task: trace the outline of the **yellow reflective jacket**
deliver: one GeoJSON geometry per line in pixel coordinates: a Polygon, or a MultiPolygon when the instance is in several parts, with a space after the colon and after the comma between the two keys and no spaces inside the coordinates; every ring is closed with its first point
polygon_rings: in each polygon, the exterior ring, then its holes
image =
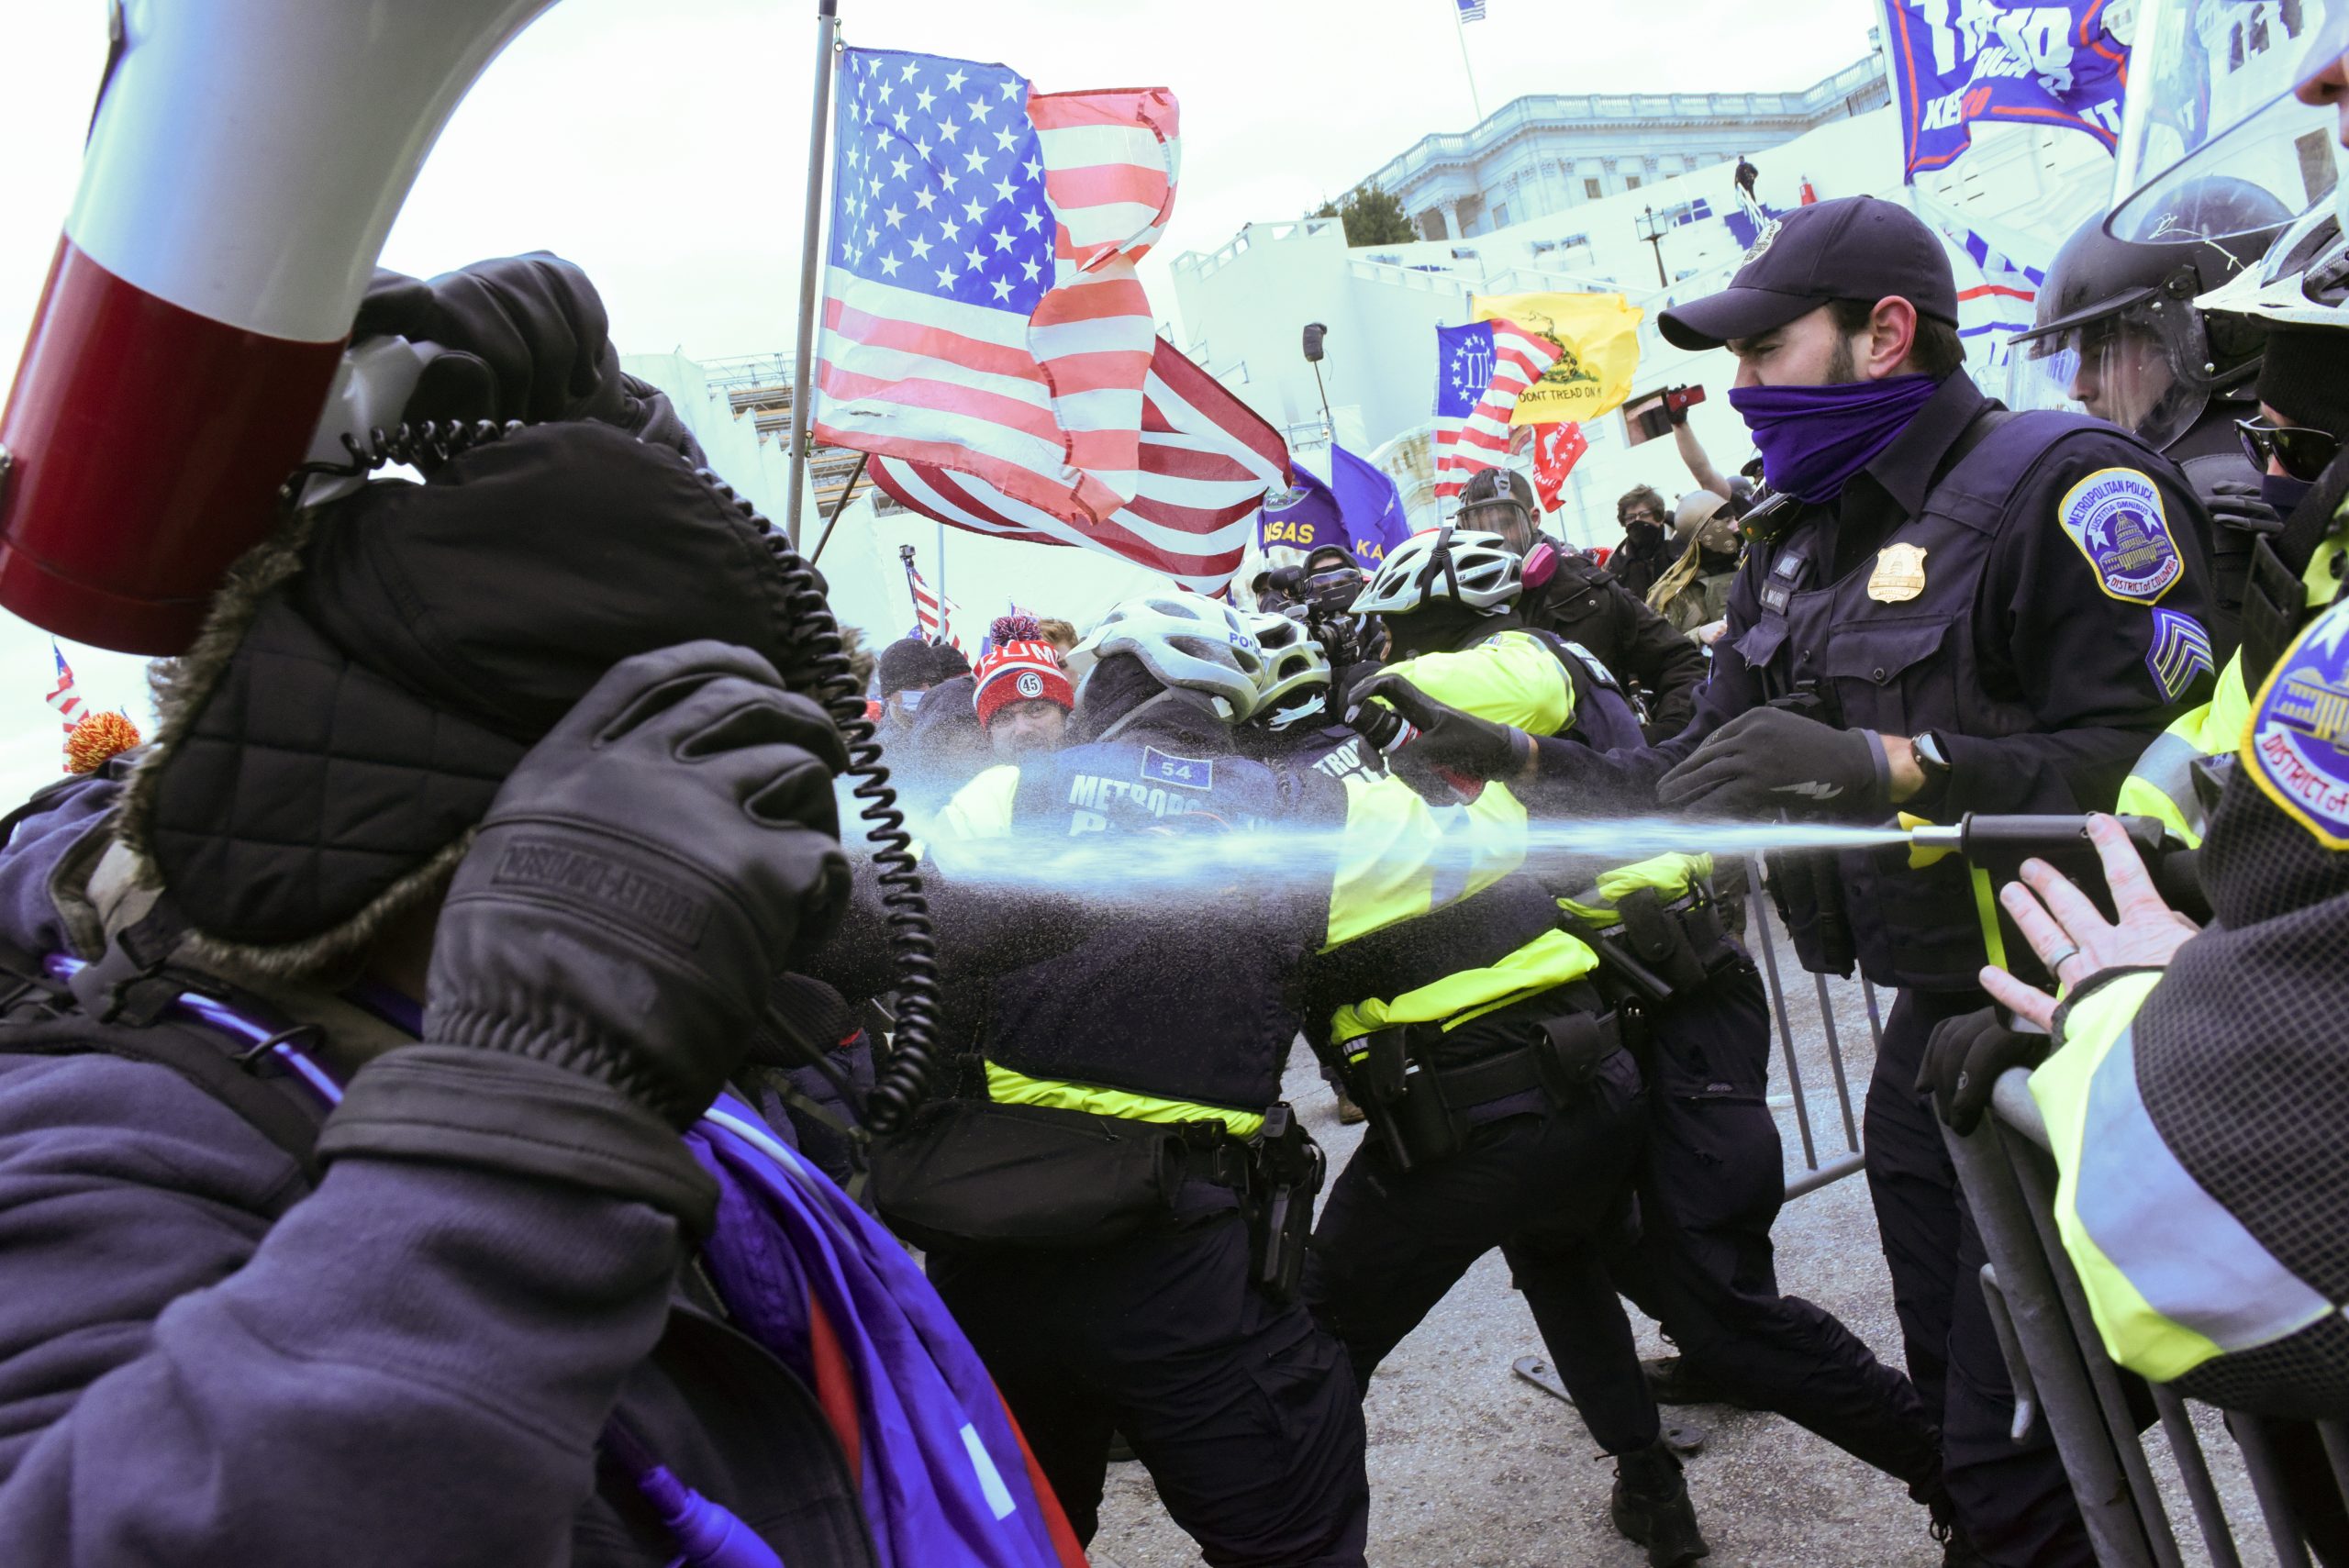
{"type": "MultiPolygon", "coordinates": [[[[2119,814],[2154,816],[2189,847],[2199,846],[2207,825],[2205,811],[2194,790],[2191,766],[2199,760],[2230,753],[2240,744],[2252,708],[2237,652],[2221,673],[2210,702],[2181,716],[2149,746],[2121,786],[2115,806],[2119,814]]],[[[2302,579],[2310,610],[2330,603],[2339,584],[2333,565],[2349,549],[2349,518],[2344,518],[2316,550],[2302,579]]]]}

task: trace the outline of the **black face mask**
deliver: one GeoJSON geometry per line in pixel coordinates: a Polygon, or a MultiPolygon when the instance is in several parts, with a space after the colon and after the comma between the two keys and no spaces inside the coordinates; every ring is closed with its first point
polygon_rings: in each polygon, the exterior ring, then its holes
{"type": "Polygon", "coordinates": [[[1644,555],[1654,551],[1662,542],[1664,531],[1663,525],[1632,522],[1625,525],[1627,546],[1635,553],[1644,555]]]}

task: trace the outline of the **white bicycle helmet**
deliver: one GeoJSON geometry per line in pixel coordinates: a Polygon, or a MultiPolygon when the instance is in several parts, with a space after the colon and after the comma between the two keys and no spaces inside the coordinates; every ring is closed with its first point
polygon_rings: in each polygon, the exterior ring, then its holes
{"type": "Polygon", "coordinates": [[[1447,598],[1486,614],[1501,614],[1522,593],[1521,561],[1496,533],[1459,529],[1448,524],[1415,534],[1388,552],[1375,575],[1351,608],[1355,615],[1408,615],[1438,598],[1447,598]]]}
{"type": "Polygon", "coordinates": [[[1326,648],[1299,621],[1275,612],[1260,612],[1243,617],[1263,651],[1252,719],[1276,733],[1324,712],[1333,673],[1326,648]]]}
{"type": "Polygon", "coordinates": [[[1241,614],[1222,602],[1172,591],[1121,602],[1105,616],[1078,650],[1097,660],[1119,653],[1131,653],[1163,685],[1203,692],[1221,701],[1232,720],[1246,719],[1255,706],[1264,654],[1241,614]]]}
{"type": "Polygon", "coordinates": [[[2319,205],[2303,213],[2277,237],[2260,261],[2196,300],[2199,310],[2239,315],[2277,324],[2349,329],[2349,243],[2331,206],[2319,205]]]}

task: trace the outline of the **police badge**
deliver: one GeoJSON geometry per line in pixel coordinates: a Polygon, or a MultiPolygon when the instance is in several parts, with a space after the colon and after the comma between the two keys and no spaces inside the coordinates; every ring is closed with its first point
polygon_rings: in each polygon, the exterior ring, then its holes
{"type": "Polygon", "coordinates": [[[1871,599],[1888,604],[1905,602],[1918,597],[1926,584],[1924,562],[1928,550],[1912,543],[1896,543],[1882,549],[1865,589],[1871,599]]]}
{"type": "Polygon", "coordinates": [[[2091,473],[2067,492],[2059,506],[2059,523],[2096,573],[2101,590],[2111,598],[2150,605],[2157,602],[2183,573],[2181,556],[2169,532],[2160,491],[2149,476],[2134,469],[2110,467],[2091,473]]]}
{"type": "Polygon", "coordinates": [[[2264,794],[2332,851],[2349,849],[2349,601],[2331,606],[2289,647],[2258,693],[2239,753],[2243,765],[2264,794]]]}

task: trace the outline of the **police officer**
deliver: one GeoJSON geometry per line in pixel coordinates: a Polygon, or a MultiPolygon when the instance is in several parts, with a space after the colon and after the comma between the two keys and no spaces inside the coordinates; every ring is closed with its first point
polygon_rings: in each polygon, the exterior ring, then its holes
{"type": "MultiPolygon", "coordinates": [[[[2031,1087],[2055,1137],[2063,1238],[2103,1339],[2124,1366],[2234,1407],[2266,1412],[2271,1463],[2320,1562],[2349,1561],[2349,1504],[2309,1416],[2336,1415],[2349,1398],[2349,1349],[2305,1309],[2330,1277],[2341,1202],[2321,1183],[2338,1140],[2337,1051],[2301,1020],[2338,1017],[2337,966],[2277,961],[2308,940],[2336,947],[2349,932],[2340,824],[2324,814],[2349,780],[2339,725],[2323,723],[2326,691],[2340,689],[2349,492],[2349,243],[2329,199],[2288,225],[2261,261],[2198,304],[2211,317],[2253,317],[2268,333],[2256,384],[2259,412],[2242,430],[2283,528],[2257,542],[2243,646],[2222,670],[2211,702],[2178,719],[2141,761],[2121,792],[2121,810],[2157,816],[2186,843],[2210,845],[2202,882],[2220,919],[2199,937],[2150,887],[2133,852],[2107,824],[2093,824],[2119,917],[2110,924],[2043,866],[2001,894],[2044,969],[2071,986],[2064,1006],[1998,971],[1984,977],[1999,1000],[2050,1034],[2015,1033],[1988,1013],[1947,1023],[1932,1039],[1923,1077],[1953,1129],[1970,1133],[2002,1071],[2040,1065],[2031,1087]],[[2083,1136],[2091,1102],[2115,1136],[2083,1136]],[[2176,1271],[2179,1255],[2230,1266],[2176,1271]]],[[[2339,19],[2300,63],[2302,102],[2319,106],[2349,97],[2349,41],[2339,19]]],[[[2177,213],[2172,220],[2193,235],[2221,240],[2235,218],[2223,208],[2177,213]]],[[[2266,135],[2295,154],[2313,116],[2268,114],[2266,135]]]]}
{"type": "Polygon", "coordinates": [[[1554,633],[1581,646],[1606,666],[1644,709],[1643,730],[1657,740],[1677,733],[1693,715],[1695,689],[1705,679],[1706,660],[1661,617],[1597,562],[1540,539],[1533,490],[1524,474],[1496,466],[1477,472],[1464,488],[1456,525],[1464,530],[1494,533],[1524,560],[1525,589],[1514,611],[1526,626],[1554,633]]]}
{"type": "MultiPolygon", "coordinates": [[[[2176,469],[2138,438],[2077,414],[2003,412],[1964,374],[1954,279],[1940,240],[1904,207],[1858,196],[1800,207],[1763,237],[1725,291],[1664,313],[1660,329],[1680,347],[1730,346],[1741,363],[1731,399],[1753,430],[1778,503],[1748,517],[1751,545],[1691,728],[1642,757],[1604,758],[1397,692],[1431,762],[1524,784],[1531,806],[1648,798],[1701,816],[1884,821],[1898,808],[1951,821],[1965,811],[2076,811],[2109,798],[2148,738],[2209,689],[2209,672],[2165,660],[2165,648],[2207,635],[2207,572],[2189,546],[2199,506],[2176,469]]],[[[1869,851],[1787,869],[1775,888],[1805,965],[1899,987],[1867,1098],[1866,1166],[1914,1382],[1943,1421],[1946,1483],[1970,1550],[1998,1564],[2087,1562],[2088,1547],[2055,1453],[2042,1429],[2021,1446],[2007,1440],[2013,1396],[1975,1277],[1983,1258],[1930,1106],[1914,1088],[1920,1054],[1935,1022],[1980,1008],[1981,920],[1960,864],[1911,873],[1901,851],[1869,851]]]]}
{"type": "MultiPolygon", "coordinates": [[[[1638,1176],[1637,1223],[1609,1235],[1604,1255],[1614,1285],[1661,1323],[1681,1354],[1649,1365],[1657,1395],[1681,1404],[1723,1399],[1777,1411],[1908,1484],[1913,1496],[1944,1512],[1936,1433],[1909,1379],[1884,1365],[1842,1322],[1809,1302],[1778,1293],[1770,1229],[1785,1195],[1778,1130],[1764,1103],[1768,1070],[1767,999],[1756,969],[1725,932],[1703,859],[1665,854],[1633,865],[1590,866],[1559,902],[1566,932],[1598,959],[1590,975],[1608,1004],[1626,1004],[1648,1093],[1649,1137],[1638,1176]]],[[[1357,685],[1351,699],[1364,729],[1386,740],[1399,773],[1419,777],[1408,734],[1388,733],[1362,710],[1399,687],[1441,696],[1459,706],[1602,750],[1632,744],[1620,700],[1584,663],[1577,650],[1515,625],[1505,573],[1497,578],[1481,614],[1463,613],[1459,601],[1479,595],[1482,536],[1437,531],[1397,547],[1360,602],[1386,617],[1398,648],[1419,653],[1357,685]]],[[[1599,1340],[1618,1309],[1603,1294],[1541,1303],[1551,1344],[1599,1340]]]]}
{"type": "Polygon", "coordinates": [[[2200,844],[2216,781],[2240,740],[2261,670],[2311,612],[2328,603],[2339,584],[2343,540],[2320,499],[2305,516],[2301,509],[2349,437],[2349,250],[2332,214],[2319,211],[2296,221],[2277,239],[2269,259],[2200,302],[2215,321],[2240,316],[2256,320],[2267,336],[2254,386],[2257,409],[2233,431],[2260,469],[2261,495],[2280,520],[2254,554],[2270,564],[2253,602],[2244,646],[2222,665],[2211,701],[2182,716],[2140,759],[2118,797],[2121,813],[2154,816],[2188,846],[2200,844]]]}
{"type": "MultiPolygon", "coordinates": [[[[1665,1444],[1620,1302],[1598,1258],[1601,1240],[1621,1228],[1639,1161],[1649,1095],[1625,1034],[1628,1013],[1609,1006],[1593,982],[1598,958],[1590,944],[1562,928],[1556,902],[1540,880],[1520,873],[1442,917],[1372,937],[1317,965],[1305,1026],[1325,1060],[1337,1061],[1375,1129],[1334,1184],[1308,1255],[1305,1291],[1316,1315],[1345,1345],[1362,1384],[1482,1254],[1498,1247],[1593,1437],[1618,1462],[1611,1518],[1659,1568],[1707,1554],[1676,1458],[1665,1444]]],[[[1639,744],[1637,721],[1609,681],[1572,647],[1525,628],[1511,611],[1521,591],[1520,561],[1498,536],[1442,527],[1392,548],[1355,607],[1385,617],[1402,675],[1553,733],[1574,730],[1604,746],[1639,744]]],[[[1516,811],[1502,788],[1475,790],[1466,809],[1516,811]]],[[[1403,744],[1398,724],[1377,740],[1403,744]]]]}
{"type": "Polygon", "coordinates": [[[2249,385],[2259,365],[2264,331],[2258,319],[2238,314],[2209,315],[2195,301],[2257,261],[2290,215],[2275,196],[2250,182],[2212,176],[2186,185],[2144,218],[2129,217],[2131,239],[2110,234],[2105,215],[2093,216],[2064,244],[2038,295],[2034,328],[2013,339],[2009,400],[2015,408],[2073,406],[2132,431],[2180,466],[2216,525],[2200,542],[2211,562],[2213,601],[2209,628],[2221,658],[2233,648],[2253,541],[2281,521],[2258,495],[2260,471],[2244,458],[2234,426],[2253,412],[2249,385]]]}
{"type": "MultiPolygon", "coordinates": [[[[962,1090],[875,1154],[875,1188],[883,1216],[928,1249],[931,1277],[996,1380],[1082,1540],[1097,1529],[1107,1445],[1113,1427],[1149,1469],[1170,1512],[1218,1564],[1361,1564],[1369,1509],[1358,1393],[1346,1355],[1295,1299],[1319,1158],[1279,1097],[1279,1066],[1299,1027],[1296,986],[1308,954],[1432,910],[1426,877],[1270,888],[1235,856],[1232,880],[1103,912],[1079,947],[992,977],[959,976],[962,1090]]],[[[949,887],[993,864],[1052,878],[1051,855],[1113,843],[1113,835],[1243,837],[1264,823],[1302,817],[1370,842],[1396,867],[1442,847],[1442,824],[1405,784],[1266,764],[1237,754],[1232,729],[1260,701],[1263,652],[1238,613],[1205,598],[1165,593],[1119,606],[1079,650],[1093,658],[1061,751],[981,773],[939,815],[931,848],[949,887]]]]}

